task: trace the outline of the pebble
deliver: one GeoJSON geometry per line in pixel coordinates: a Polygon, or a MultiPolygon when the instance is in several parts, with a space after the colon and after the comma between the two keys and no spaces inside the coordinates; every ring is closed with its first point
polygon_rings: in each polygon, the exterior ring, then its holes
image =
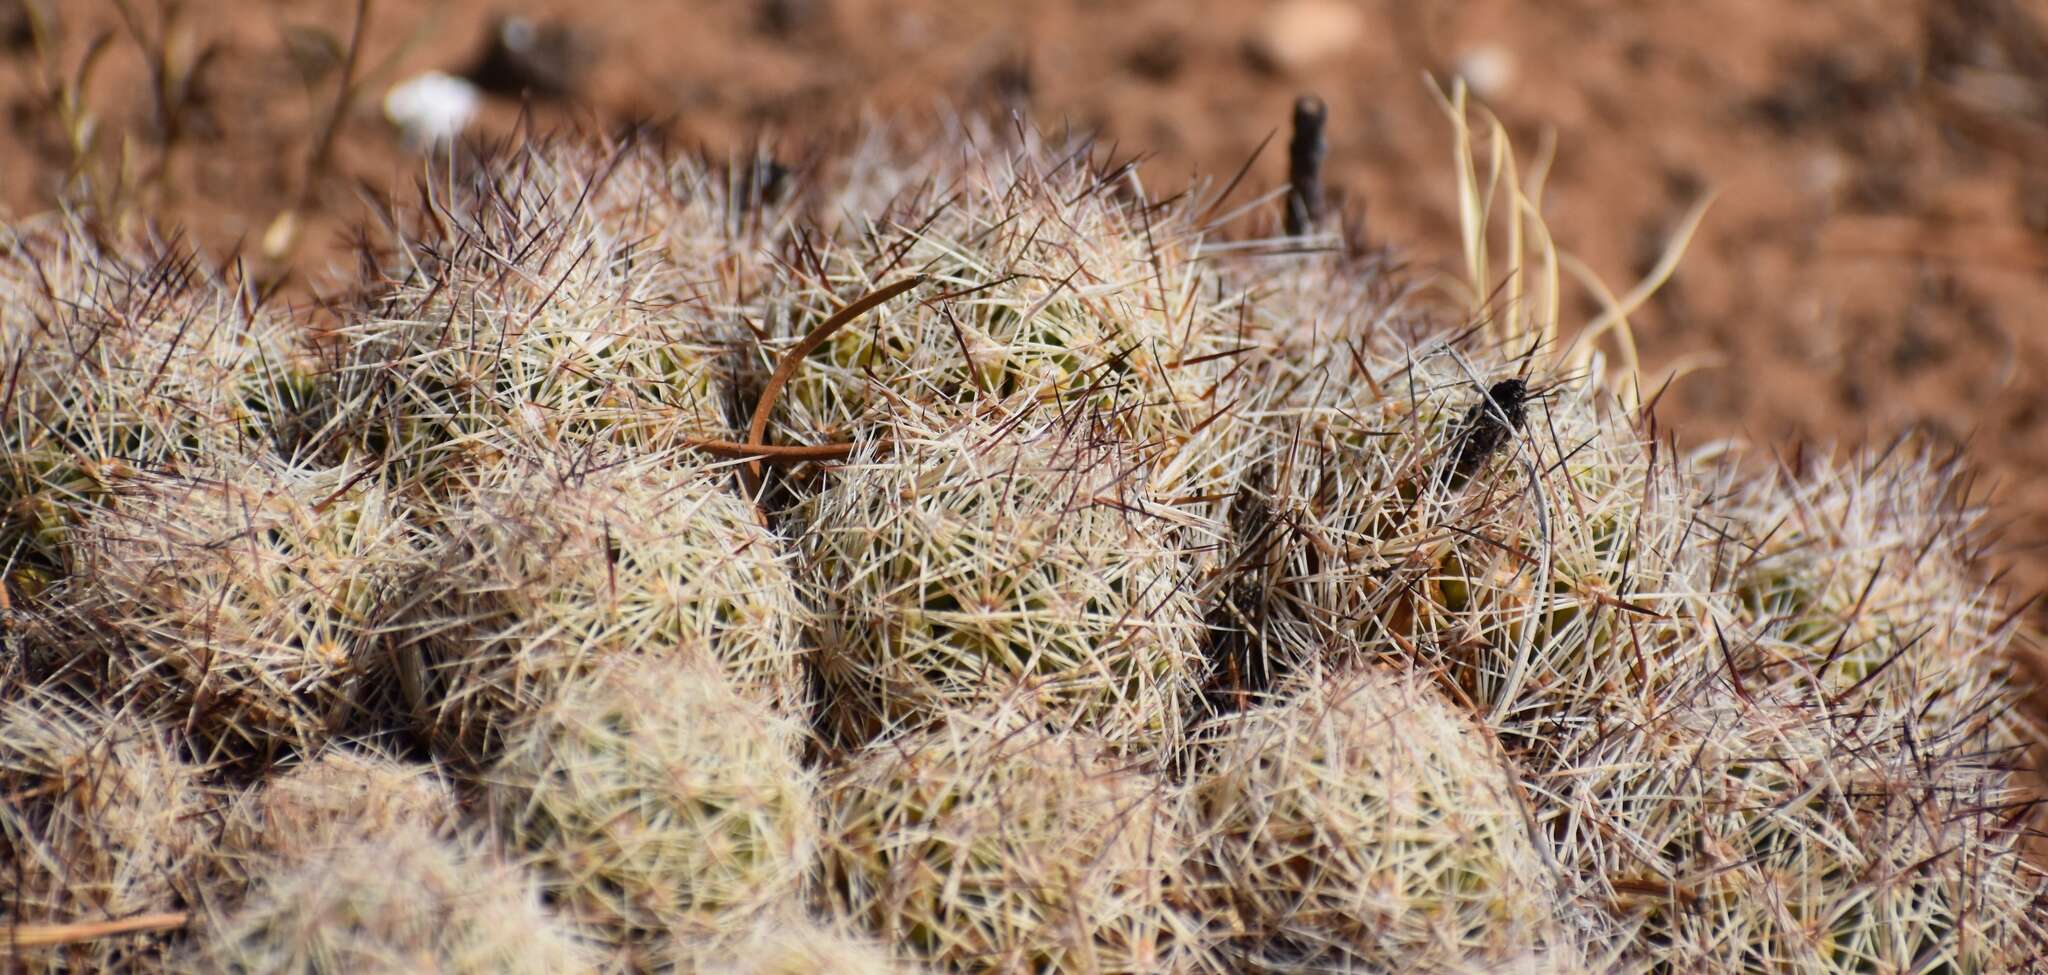
{"type": "Polygon", "coordinates": [[[406,145],[423,150],[446,144],[460,136],[477,114],[481,101],[481,94],[476,86],[465,80],[437,71],[428,71],[404,81],[390,89],[383,102],[383,110],[388,120],[399,129],[406,145]]]}
{"type": "Polygon", "coordinates": [[[1254,63],[1271,71],[1299,72],[1347,51],[1358,41],[1365,28],[1365,15],[1356,3],[1343,0],[1285,0],[1260,21],[1247,41],[1246,50],[1254,63]]]}
{"type": "Polygon", "coordinates": [[[1456,70],[1473,93],[1484,99],[1496,99],[1511,86],[1515,78],[1516,66],[1514,56],[1504,48],[1493,45],[1480,45],[1466,51],[1456,59],[1456,70]]]}

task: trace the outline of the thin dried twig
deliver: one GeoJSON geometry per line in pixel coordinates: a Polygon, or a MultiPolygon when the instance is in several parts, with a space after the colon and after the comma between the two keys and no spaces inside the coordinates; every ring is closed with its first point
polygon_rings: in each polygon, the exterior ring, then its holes
{"type": "Polygon", "coordinates": [[[134,916],[113,921],[60,924],[15,924],[0,928],[0,949],[12,953],[23,949],[59,946],[126,934],[174,930],[185,926],[190,920],[189,912],[167,912],[134,916]]]}
{"type": "Polygon", "coordinates": [[[777,400],[806,357],[839,330],[873,308],[923,283],[925,276],[917,275],[874,291],[846,306],[823,322],[785,353],[761,394],[751,421],[746,443],[737,445],[717,440],[692,440],[691,444],[710,451],[732,453],[736,447],[740,456],[757,456],[749,465],[750,474],[759,477],[762,459],[799,460],[822,459],[845,456],[852,444],[834,444],[805,449],[826,451],[816,456],[771,451],[765,447],[764,438],[769,417],[777,400]]]}

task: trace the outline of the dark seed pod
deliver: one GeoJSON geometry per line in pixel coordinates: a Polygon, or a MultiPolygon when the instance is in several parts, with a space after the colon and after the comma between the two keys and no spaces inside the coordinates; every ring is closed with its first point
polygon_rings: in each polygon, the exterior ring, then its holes
{"type": "Polygon", "coordinates": [[[1457,453],[1453,464],[1443,469],[1441,484],[1453,490],[1459,489],[1505,445],[1513,434],[1523,426],[1526,416],[1527,384],[1517,377],[1495,383],[1481,400],[1472,406],[1461,423],[1457,437],[1457,453]]]}

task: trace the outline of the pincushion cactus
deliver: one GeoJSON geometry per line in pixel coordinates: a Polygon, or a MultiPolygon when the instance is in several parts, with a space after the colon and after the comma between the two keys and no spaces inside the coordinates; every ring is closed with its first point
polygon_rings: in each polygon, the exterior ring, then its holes
{"type": "MultiPolygon", "coordinates": [[[[1088,402],[1106,411],[1118,429],[1135,442],[1163,449],[1181,444],[1222,406],[1211,397],[1231,352],[1229,307],[1204,295],[1216,282],[1201,258],[1200,216],[1192,198],[1141,210],[1127,205],[1122,181],[1027,152],[970,163],[954,193],[930,184],[905,190],[883,214],[865,213],[863,231],[829,243],[816,255],[821,281],[777,295],[788,335],[800,336],[832,310],[836,293],[871,289],[876,268],[900,268],[923,275],[945,299],[898,303],[831,338],[793,383],[777,422],[796,441],[843,440],[877,420],[876,410],[898,396],[945,409],[1010,399],[1062,407],[1088,402]]],[[[773,356],[781,347],[772,341],[762,351],[773,356]]]]}
{"type": "Polygon", "coordinates": [[[1231,934],[1229,956],[1240,966],[1263,971],[1402,968],[1456,969],[1506,963],[1531,954],[1570,957],[1573,946],[1558,919],[1557,873],[1531,835],[1532,823],[1504,757],[1425,682],[1368,669],[1329,677],[1305,670],[1280,686],[1289,691],[1224,719],[1212,764],[1189,786],[1200,900],[1231,934]]]}
{"type": "Polygon", "coordinates": [[[405,827],[298,857],[275,861],[235,907],[209,919],[196,944],[176,959],[170,970],[194,975],[213,972],[441,972],[456,975],[495,973],[592,973],[600,971],[591,951],[544,911],[532,879],[470,841],[445,841],[413,828],[405,827]]]}
{"type": "MultiPolygon", "coordinates": [[[[363,694],[386,668],[381,640],[397,584],[418,569],[421,535],[367,471],[293,465],[260,457],[187,474],[147,473],[122,480],[116,499],[93,512],[79,530],[73,557],[80,566],[66,598],[83,623],[110,640],[102,652],[121,682],[116,694],[131,695],[194,729],[224,755],[271,756],[283,748],[314,746],[358,717],[363,694]]],[[[100,651],[91,638],[80,636],[77,653],[100,651]]]]}
{"type": "Polygon", "coordinates": [[[778,918],[765,923],[736,946],[723,946],[706,959],[690,954],[677,967],[683,971],[699,970],[706,975],[814,975],[827,972],[842,975],[909,975],[917,969],[892,960],[883,948],[821,925],[798,919],[778,918]]]}
{"type": "MultiPolygon", "coordinates": [[[[1596,386],[1545,383],[1525,398],[1523,428],[1501,427],[1483,457],[1471,451],[1474,420],[1491,419],[1481,393],[1503,380],[1473,370],[1430,338],[1370,318],[1357,326],[1329,324],[1328,348],[1288,351],[1283,322],[1268,322],[1273,344],[1243,377],[1243,415],[1236,417],[1240,479],[1222,514],[1232,531],[1211,603],[1223,687],[1255,693],[1289,669],[1351,651],[1425,661],[1506,735],[1539,746],[1561,723],[1583,720],[1622,698],[1649,694],[1690,672],[1708,646],[1712,551],[1703,541],[1721,531],[1720,522],[1697,512],[1708,493],[1645,438],[1613,396],[1596,386]]],[[[1306,288],[1341,309],[1384,286],[1345,280],[1371,270],[1334,258],[1279,277],[1272,286],[1283,296],[1306,288]]],[[[1296,313],[1323,318],[1297,294],[1282,304],[1296,313]]]]}
{"type": "MultiPolygon", "coordinates": [[[[1737,637],[1754,648],[1760,680],[1787,683],[1846,708],[1868,708],[1896,719],[1912,716],[1937,734],[1971,718],[1987,694],[1996,694],[2007,655],[2019,637],[2019,621],[1975,570],[1990,539],[1985,510],[1970,499],[1955,458],[1941,460],[1906,449],[1886,463],[1854,466],[1818,464],[1801,476],[1787,470],[1746,484],[1728,504],[1741,513],[1739,542],[1721,551],[1721,575],[1734,596],[1737,637]]],[[[2007,746],[2028,740],[2029,731],[2011,717],[1999,716],[1998,739],[2007,746]]]]}
{"type": "Polygon", "coordinates": [[[1843,713],[1760,698],[1747,701],[1723,687],[1709,686],[1620,732],[1597,739],[1555,779],[1557,849],[1578,868],[1589,905],[1609,913],[1623,958],[1647,970],[1756,972],[2011,971],[2042,956],[2048,934],[2033,904],[2041,885],[2040,870],[2024,861],[2008,817],[2023,811],[2022,801],[1980,733],[1918,736],[1882,715],[1843,713]]]}
{"type": "Polygon", "coordinates": [[[230,859],[270,864],[281,858],[308,857],[357,840],[410,830],[430,835],[451,835],[460,821],[460,810],[452,788],[431,766],[404,762],[373,752],[336,745],[291,769],[277,773],[239,798],[225,816],[220,848],[230,859]]]}
{"type": "Polygon", "coordinates": [[[365,451],[396,464],[430,488],[443,474],[520,448],[606,445],[657,448],[724,434],[729,386],[714,337],[724,326],[725,308],[706,308],[700,290],[721,264],[742,259],[749,249],[727,236],[719,205],[704,213],[711,180],[670,171],[656,154],[625,146],[606,154],[573,146],[535,147],[513,153],[506,177],[467,183],[399,246],[400,258],[365,310],[340,330],[348,351],[327,407],[329,437],[343,450],[365,451]]]}
{"type": "Polygon", "coordinates": [[[758,916],[793,905],[808,871],[816,836],[810,774],[797,762],[801,725],[735,692],[716,671],[681,661],[630,659],[613,662],[578,682],[519,726],[500,759],[484,776],[491,813],[501,834],[528,856],[554,900],[594,936],[635,956],[659,955],[658,946],[672,939],[716,942],[745,932],[758,916]]]}
{"type": "MultiPolygon", "coordinates": [[[[0,682],[0,867],[0,875],[9,878],[0,893],[0,924],[41,926],[113,920],[166,912],[196,894],[206,855],[201,818],[210,806],[202,768],[183,760],[173,734],[134,715],[82,702],[60,689],[0,682]]],[[[145,970],[161,961],[164,936],[142,933],[10,952],[9,962],[27,972],[145,970]]]]}
{"type": "Polygon", "coordinates": [[[35,590],[66,570],[66,532],[113,492],[115,482],[129,473],[212,465],[218,455],[293,449],[300,435],[293,424],[317,385],[317,365],[302,331],[288,316],[257,307],[243,283],[208,276],[193,256],[153,242],[125,247],[105,244],[80,222],[66,217],[0,230],[0,371],[8,378],[4,467],[0,467],[0,548],[14,584],[35,590]]]}
{"type": "Polygon", "coordinates": [[[1200,617],[1186,582],[1187,519],[1147,496],[1130,471],[1137,461],[1110,439],[1054,421],[1035,425],[982,421],[955,425],[907,416],[891,427],[891,441],[854,460],[831,485],[796,509],[800,552],[824,608],[818,665],[827,691],[827,724],[852,739],[871,738],[892,727],[927,722],[942,711],[1023,695],[1119,743],[1158,757],[1178,739],[1196,677],[1200,617]]]}
{"type": "Polygon", "coordinates": [[[826,783],[822,889],[829,911],[862,924],[909,956],[945,970],[1130,973],[1197,970],[1202,948],[1181,905],[1183,844],[1176,834],[1177,793],[1145,772],[1120,766],[1110,743],[1087,733],[1051,730],[1016,709],[998,708],[952,713],[937,727],[872,744],[826,783]]]}
{"type": "Polygon", "coordinates": [[[762,701],[790,710],[800,706],[803,607],[779,542],[753,506],[731,491],[718,471],[704,469],[688,457],[655,454],[578,467],[576,458],[512,460],[477,469],[450,486],[448,499],[422,515],[444,541],[436,568],[420,581],[399,654],[401,684],[439,750],[449,758],[472,763],[489,759],[507,722],[536,708],[603,659],[632,655],[660,656],[721,670],[762,701]]]}

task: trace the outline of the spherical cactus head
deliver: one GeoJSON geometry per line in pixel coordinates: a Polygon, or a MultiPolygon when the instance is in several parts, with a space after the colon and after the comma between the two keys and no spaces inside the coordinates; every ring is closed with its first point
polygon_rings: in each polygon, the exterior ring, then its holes
{"type": "Polygon", "coordinates": [[[13,566],[61,575],[70,565],[67,532],[112,495],[110,482],[126,473],[209,464],[219,456],[299,449],[302,417],[318,363],[306,330],[288,316],[250,301],[244,287],[210,274],[191,252],[153,242],[120,241],[78,216],[29,220],[0,232],[0,306],[11,310],[0,328],[0,374],[6,378],[6,436],[0,458],[0,548],[13,566]]]}
{"type": "Polygon", "coordinates": [[[1024,709],[997,708],[951,713],[937,726],[875,743],[853,757],[826,785],[822,887],[829,912],[863,926],[915,960],[940,968],[976,967],[1053,972],[1138,972],[1180,970],[1200,950],[1192,924],[1176,902],[1182,883],[1176,792],[1156,777],[1121,763],[1109,743],[1087,732],[1057,730],[1024,709]]]}
{"type": "Polygon", "coordinates": [[[1660,713],[1604,740],[1576,760],[1554,829],[1560,856],[1577,869],[1590,916],[1607,916],[1609,952],[1656,970],[1752,970],[1788,966],[1810,971],[2013,970],[2048,944],[2034,904],[2042,885],[2038,871],[2023,860],[2012,818],[2023,813],[2024,799],[1981,736],[1920,733],[1875,716],[1833,714],[1795,702],[1715,691],[1666,704],[1660,713]]]}
{"type": "Polygon", "coordinates": [[[438,753],[467,766],[490,761],[508,724],[535,710],[602,661],[629,656],[660,656],[724,672],[748,694],[783,710],[801,707],[804,606],[779,540],[753,505],[732,490],[722,475],[680,455],[657,453],[582,469],[554,466],[556,458],[514,458],[480,469],[429,511],[445,543],[433,572],[426,574],[399,658],[403,686],[438,753]]]}
{"type": "Polygon", "coordinates": [[[658,154],[644,149],[535,143],[469,170],[395,235],[396,259],[365,308],[338,331],[345,354],[327,405],[336,448],[368,453],[426,489],[496,454],[539,447],[667,449],[696,438],[723,436],[730,385],[721,362],[720,317],[704,312],[712,296],[757,247],[728,235],[705,173],[685,165],[672,174],[658,154]]]}
{"type": "Polygon", "coordinates": [[[94,512],[79,532],[77,572],[64,592],[69,612],[88,626],[79,640],[111,637],[106,653],[123,695],[189,723],[215,755],[266,760],[294,748],[312,749],[353,725],[377,722],[364,708],[365,693],[384,678],[383,639],[402,580],[417,572],[426,545],[418,528],[367,471],[294,465],[272,457],[185,473],[152,472],[123,479],[117,500],[94,512]]]}
{"type": "Polygon", "coordinates": [[[1469,717],[1459,713],[1425,681],[1370,669],[1329,675],[1306,670],[1282,685],[1281,692],[1222,722],[1212,763],[1191,784],[1198,897],[1234,934],[1227,952],[1240,966],[1269,971],[1405,965],[1457,968],[1498,964],[1530,954],[1568,954],[1571,947],[1553,913],[1557,908],[1557,879],[1533,840],[1508,767],[1469,717]]]}
{"type": "MultiPolygon", "coordinates": [[[[9,918],[27,925],[63,925],[162,913],[167,906],[200,894],[209,852],[203,825],[213,803],[204,768],[185,761],[179,739],[170,729],[49,686],[33,687],[0,678],[0,832],[0,873],[8,877],[5,909],[9,918]]],[[[137,970],[159,967],[173,935],[159,930],[121,937],[20,947],[8,959],[26,972],[103,971],[133,965],[137,970]]]]}
{"type": "Polygon", "coordinates": [[[1024,429],[997,423],[898,427],[891,448],[859,458],[798,511],[809,580],[825,606],[818,661],[826,689],[826,724],[857,742],[891,727],[924,723],[943,711],[1024,696],[1141,754],[1162,755],[1178,738],[1199,668],[1200,614],[1187,582],[1187,533],[1130,475],[1137,460],[1114,441],[1091,442],[1058,427],[1024,429]]]}
{"type": "Polygon", "coordinates": [[[618,948],[643,950],[669,937],[713,939],[745,932],[760,915],[793,904],[808,871],[816,837],[811,776],[799,763],[801,726],[735,690],[717,670],[659,658],[627,658],[608,662],[522,722],[485,778],[491,812],[501,834],[525,851],[552,897],[585,922],[594,936],[618,948]]]}
{"type": "Polygon", "coordinates": [[[402,828],[271,861],[254,879],[245,897],[207,917],[191,950],[179,960],[180,971],[358,971],[425,970],[462,975],[493,973],[593,973],[598,969],[588,948],[544,909],[534,880],[516,867],[498,859],[474,839],[445,840],[413,827],[402,828]]]}
{"type": "Polygon", "coordinates": [[[268,868],[278,860],[308,855],[352,842],[409,830],[440,836],[450,836],[461,821],[459,805],[450,783],[431,765],[403,761],[366,748],[336,744],[290,768],[277,771],[239,797],[227,813],[221,835],[222,856],[232,864],[243,866],[245,873],[268,868]]]}
{"type": "Polygon", "coordinates": [[[766,921],[735,945],[724,945],[708,952],[701,944],[687,942],[680,946],[679,969],[704,971],[705,975],[811,975],[830,972],[846,975],[912,975],[917,969],[894,960],[884,946],[804,918],[779,917],[766,921]]]}
{"type": "Polygon", "coordinates": [[[2004,594],[1982,569],[1983,554],[1996,544],[1996,531],[1984,506],[1971,500],[1967,476],[1955,460],[1941,461],[1905,447],[1881,464],[1859,466],[1825,461],[1744,483],[1725,504],[1742,542],[1725,549],[1721,565],[1735,599],[1730,626],[1758,659],[1756,682],[1783,683],[1834,700],[1840,707],[1872,711],[1935,733],[1948,733],[1986,722],[2002,747],[2028,742],[2039,735],[2022,712],[1978,706],[2005,689],[2011,659],[2025,656],[2025,632],[2004,594]]]}

